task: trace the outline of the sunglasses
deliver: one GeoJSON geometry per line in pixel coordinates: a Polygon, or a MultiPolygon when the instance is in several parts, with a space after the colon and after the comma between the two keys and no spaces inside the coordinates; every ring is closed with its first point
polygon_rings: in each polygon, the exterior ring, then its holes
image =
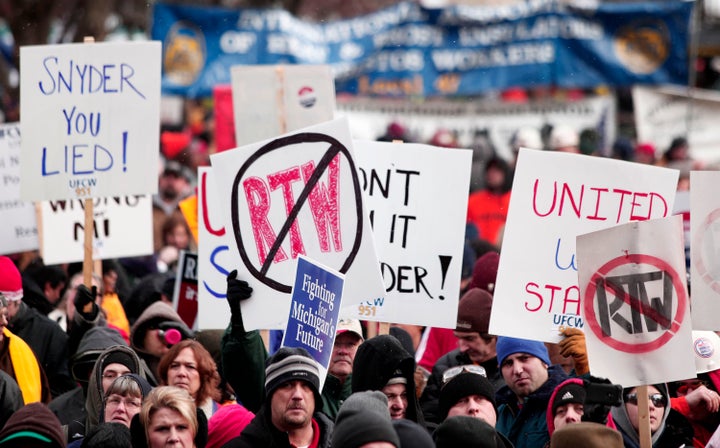
{"type": "MultiPolygon", "coordinates": [[[[653,406],[658,407],[667,407],[667,397],[659,392],[654,394],[650,394],[648,397],[653,406]]],[[[637,405],[638,398],[636,393],[630,393],[625,396],[625,402],[632,404],[637,405]]]]}
{"type": "Polygon", "coordinates": [[[480,375],[487,378],[486,371],[482,366],[474,365],[462,365],[460,366],[452,367],[444,371],[442,377],[443,385],[446,384],[456,376],[462,373],[471,373],[480,375]]]}

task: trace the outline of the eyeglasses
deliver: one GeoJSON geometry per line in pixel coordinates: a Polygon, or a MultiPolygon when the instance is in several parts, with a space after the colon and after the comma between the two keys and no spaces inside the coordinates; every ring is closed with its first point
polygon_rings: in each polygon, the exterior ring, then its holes
{"type": "Polygon", "coordinates": [[[481,366],[475,365],[469,364],[471,365],[463,365],[450,368],[444,371],[442,378],[443,384],[446,384],[456,376],[462,373],[471,373],[480,375],[487,378],[486,370],[481,366]]]}
{"type": "Polygon", "coordinates": [[[119,396],[113,395],[106,399],[106,408],[114,408],[119,406],[122,401],[126,409],[136,409],[140,408],[141,404],[140,400],[136,398],[127,398],[123,399],[123,398],[119,396]]]}
{"type": "MultiPolygon", "coordinates": [[[[658,407],[667,407],[667,397],[659,392],[654,394],[650,394],[648,397],[653,406],[658,407]]],[[[637,405],[638,401],[637,393],[630,393],[625,396],[625,402],[637,405]]]]}

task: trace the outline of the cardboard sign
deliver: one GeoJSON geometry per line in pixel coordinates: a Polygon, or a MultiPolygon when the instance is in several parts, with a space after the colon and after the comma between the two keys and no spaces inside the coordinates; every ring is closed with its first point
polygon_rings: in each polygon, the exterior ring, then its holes
{"type": "Polygon", "coordinates": [[[685,270],[682,217],[677,215],[668,218],[629,223],[577,236],[577,248],[578,274],[589,363],[593,375],[609,379],[626,387],[667,382],[695,377],[695,365],[692,352],[687,348],[691,346],[692,330],[685,270]]]}
{"type": "Polygon", "coordinates": [[[343,315],[348,315],[353,307],[360,316],[382,316],[382,320],[390,322],[452,328],[456,325],[469,185],[472,150],[439,148],[420,144],[402,144],[354,140],[354,149],[367,207],[386,290],[386,301],[358,302],[349,296],[344,302],[343,315]]]}
{"type": "Polygon", "coordinates": [[[198,171],[198,232],[199,236],[198,253],[198,329],[225,329],[230,321],[230,312],[226,299],[226,277],[237,265],[235,259],[231,254],[230,247],[226,238],[228,226],[224,225],[224,217],[213,170],[209,167],[201,167],[198,171]]]}
{"type": "Polygon", "coordinates": [[[583,327],[583,320],[579,317],[581,302],[577,280],[577,264],[575,258],[575,237],[580,234],[609,227],[621,223],[668,216],[672,211],[679,171],[603,158],[564,153],[521,149],[515,174],[499,266],[489,330],[490,334],[503,335],[553,342],[559,342],[558,326],[583,327]]]}
{"type": "Polygon", "coordinates": [[[334,81],[329,66],[297,65],[279,65],[275,66],[262,65],[258,66],[234,66],[231,70],[234,122],[235,126],[236,146],[242,146],[312,125],[328,121],[334,119],[335,103],[334,81]]]}
{"type": "Polygon", "coordinates": [[[20,159],[21,143],[19,123],[0,124],[0,213],[2,217],[3,224],[0,228],[0,254],[8,254],[37,249],[38,243],[35,208],[32,203],[20,199],[20,159]]]}
{"type": "Polygon", "coordinates": [[[197,263],[197,255],[183,250],[180,254],[178,261],[177,272],[173,293],[173,307],[186,325],[193,330],[197,330],[196,320],[198,312],[198,286],[197,263]]]}
{"type": "Polygon", "coordinates": [[[290,311],[283,337],[282,346],[302,348],[306,349],[319,365],[320,371],[320,390],[322,390],[331,358],[342,300],[344,281],[343,275],[314,262],[306,257],[300,256],[297,262],[297,271],[292,292],[290,311]]]}
{"type": "MultiPolygon", "coordinates": [[[[93,231],[93,259],[106,259],[153,254],[152,216],[152,204],[151,197],[147,195],[110,197],[93,199],[94,226],[93,231]]],[[[45,264],[56,264],[83,261],[84,253],[84,200],[43,201],[41,205],[42,229],[42,255],[45,264]]]]}
{"type": "MultiPolygon", "coordinates": [[[[384,297],[385,293],[368,217],[363,206],[361,181],[356,168],[347,121],[342,119],[311,127],[270,140],[256,143],[210,156],[222,211],[225,215],[227,234],[232,240],[229,245],[234,259],[230,266],[238,267],[239,277],[248,281],[254,290],[253,297],[241,304],[246,329],[284,328],[297,259],[302,254],[346,275],[345,294],[357,302],[373,302],[384,297]]],[[[362,318],[356,313],[342,317],[362,318]]],[[[361,316],[369,320],[378,320],[378,317],[361,316]]]]}
{"type": "Polygon", "coordinates": [[[691,184],[690,190],[691,228],[691,257],[690,270],[692,290],[692,307],[693,328],[697,330],[720,330],[720,323],[717,318],[720,308],[720,200],[717,194],[717,186],[720,179],[720,173],[716,171],[692,171],[690,180],[691,184]]]}
{"type": "Polygon", "coordinates": [[[25,200],[57,200],[155,193],[157,189],[160,95],[160,42],[133,42],[53,45],[20,47],[22,140],[21,193],[25,200]]]}

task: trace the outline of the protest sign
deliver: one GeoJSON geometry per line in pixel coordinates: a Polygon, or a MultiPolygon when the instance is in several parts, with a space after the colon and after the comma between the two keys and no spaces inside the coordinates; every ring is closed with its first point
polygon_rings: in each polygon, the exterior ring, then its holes
{"type": "Polygon", "coordinates": [[[9,123],[0,125],[0,212],[3,218],[3,224],[0,228],[0,254],[8,254],[37,249],[38,243],[35,206],[31,203],[20,199],[20,123],[9,123]]]}
{"type": "Polygon", "coordinates": [[[282,346],[304,348],[318,364],[320,369],[320,386],[318,390],[322,390],[332,354],[342,299],[344,282],[344,276],[305,257],[300,256],[297,261],[297,272],[292,290],[290,311],[283,337],[282,346]]]}
{"type": "Polygon", "coordinates": [[[328,66],[299,65],[293,66],[287,65],[265,66],[235,66],[231,68],[233,105],[236,145],[241,146],[333,119],[335,108],[335,95],[333,79],[328,66]]]}
{"type": "Polygon", "coordinates": [[[626,387],[661,383],[695,377],[695,366],[691,346],[692,330],[685,270],[682,217],[677,215],[666,218],[628,223],[577,236],[578,275],[589,363],[593,375],[609,379],[626,387]]]}
{"type": "Polygon", "coordinates": [[[197,330],[196,320],[198,311],[198,286],[197,263],[197,255],[183,250],[180,254],[178,261],[177,271],[173,293],[173,307],[186,325],[193,330],[197,330]]]}
{"type": "Polygon", "coordinates": [[[213,171],[210,167],[200,167],[198,171],[199,178],[198,187],[198,232],[199,236],[198,253],[198,329],[225,329],[230,319],[230,314],[226,298],[226,278],[230,271],[237,267],[231,254],[229,244],[230,238],[226,239],[228,225],[226,227],[213,171]]]}
{"type": "MultiPolygon", "coordinates": [[[[211,156],[212,168],[216,176],[216,184],[227,233],[232,239],[230,246],[233,258],[229,265],[238,267],[240,277],[248,281],[254,290],[253,297],[241,304],[246,329],[283,328],[289,305],[289,295],[294,278],[297,256],[306,255],[346,276],[345,294],[357,303],[382,299],[385,293],[368,218],[363,205],[361,184],[355,163],[347,121],[342,119],[299,130],[271,140],[259,142],[211,156]]],[[[382,316],[363,316],[367,320],[381,320],[382,316]]],[[[360,318],[356,312],[344,317],[360,318]]]]}
{"type": "Polygon", "coordinates": [[[360,317],[383,315],[383,321],[449,328],[456,326],[460,282],[472,154],[470,150],[440,148],[418,144],[403,144],[354,140],[354,151],[374,238],[386,290],[385,302],[358,302],[349,296],[344,302],[342,316],[350,314],[352,306],[360,317]]]}
{"type": "MultiPolygon", "coordinates": [[[[147,195],[125,196],[93,199],[93,228],[89,230],[93,235],[93,259],[106,259],[153,254],[152,216],[152,206],[151,197],[147,195]]],[[[84,243],[85,217],[84,200],[41,201],[41,243],[43,260],[47,264],[55,264],[84,261],[84,243]]]]}
{"type": "Polygon", "coordinates": [[[690,274],[692,289],[692,309],[693,327],[697,330],[720,330],[720,323],[717,318],[720,308],[720,200],[717,195],[717,186],[720,179],[720,172],[714,171],[692,171],[690,180],[691,184],[690,190],[691,228],[691,253],[690,274]]]}
{"type": "Polygon", "coordinates": [[[21,81],[20,85],[22,142],[21,193],[25,200],[59,200],[155,193],[157,189],[160,96],[160,42],[133,42],[53,45],[21,47],[20,67],[21,81]]]}
{"type": "Polygon", "coordinates": [[[559,342],[558,326],[584,327],[579,315],[581,302],[577,280],[577,264],[575,258],[575,236],[622,223],[668,216],[672,210],[679,171],[652,166],[603,158],[564,153],[521,149],[515,174],[499,265],[490,324],[490,333],[551,342],[559,342]]]}
{"type": "Polygon", "coordinates": [[[673,139],[677,137],[687,137],[693,158],[697,160],[705,160],[713,162],[717,160],[717,148],[720,143],[720,137],[715,130],[716,123],[714,119],[720,112],[720,93],[713,90],[695,89],[679,86],[667,85],[656,87],[644,85],[635,85],[632,90],[633,103],[638,142],[646,142],[654,144],[659,154],[668,149],[673,139]]]}

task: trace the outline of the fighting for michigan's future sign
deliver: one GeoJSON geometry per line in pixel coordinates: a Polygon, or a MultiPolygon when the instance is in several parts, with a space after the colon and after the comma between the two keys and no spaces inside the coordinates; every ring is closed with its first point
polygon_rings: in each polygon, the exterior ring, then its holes
{"type": "Polygon", "coordinates": [[[323,23],[308,23],[282,10],[204,8],[156,3],[153,14],[152,38],[164,42],[163,92],[195,97],[211,95],[213,85],[230,83],[230,67],[234,65],[275,64],[329,64],[336,79],[336,91],[366,95],[424,96],[435,95],[472,95],[519,86],[593,87],[602,84],[613,86],[668,83],[686,85],[688,80],[689,19],[694,3],[658,1],[636,2],[583,2],[586,6],[576,6],[554,0],[534,0],[498,6],[457,6],[440,9],[427,9],[414,2],[402,2],[365,16],[323,23]]]}

